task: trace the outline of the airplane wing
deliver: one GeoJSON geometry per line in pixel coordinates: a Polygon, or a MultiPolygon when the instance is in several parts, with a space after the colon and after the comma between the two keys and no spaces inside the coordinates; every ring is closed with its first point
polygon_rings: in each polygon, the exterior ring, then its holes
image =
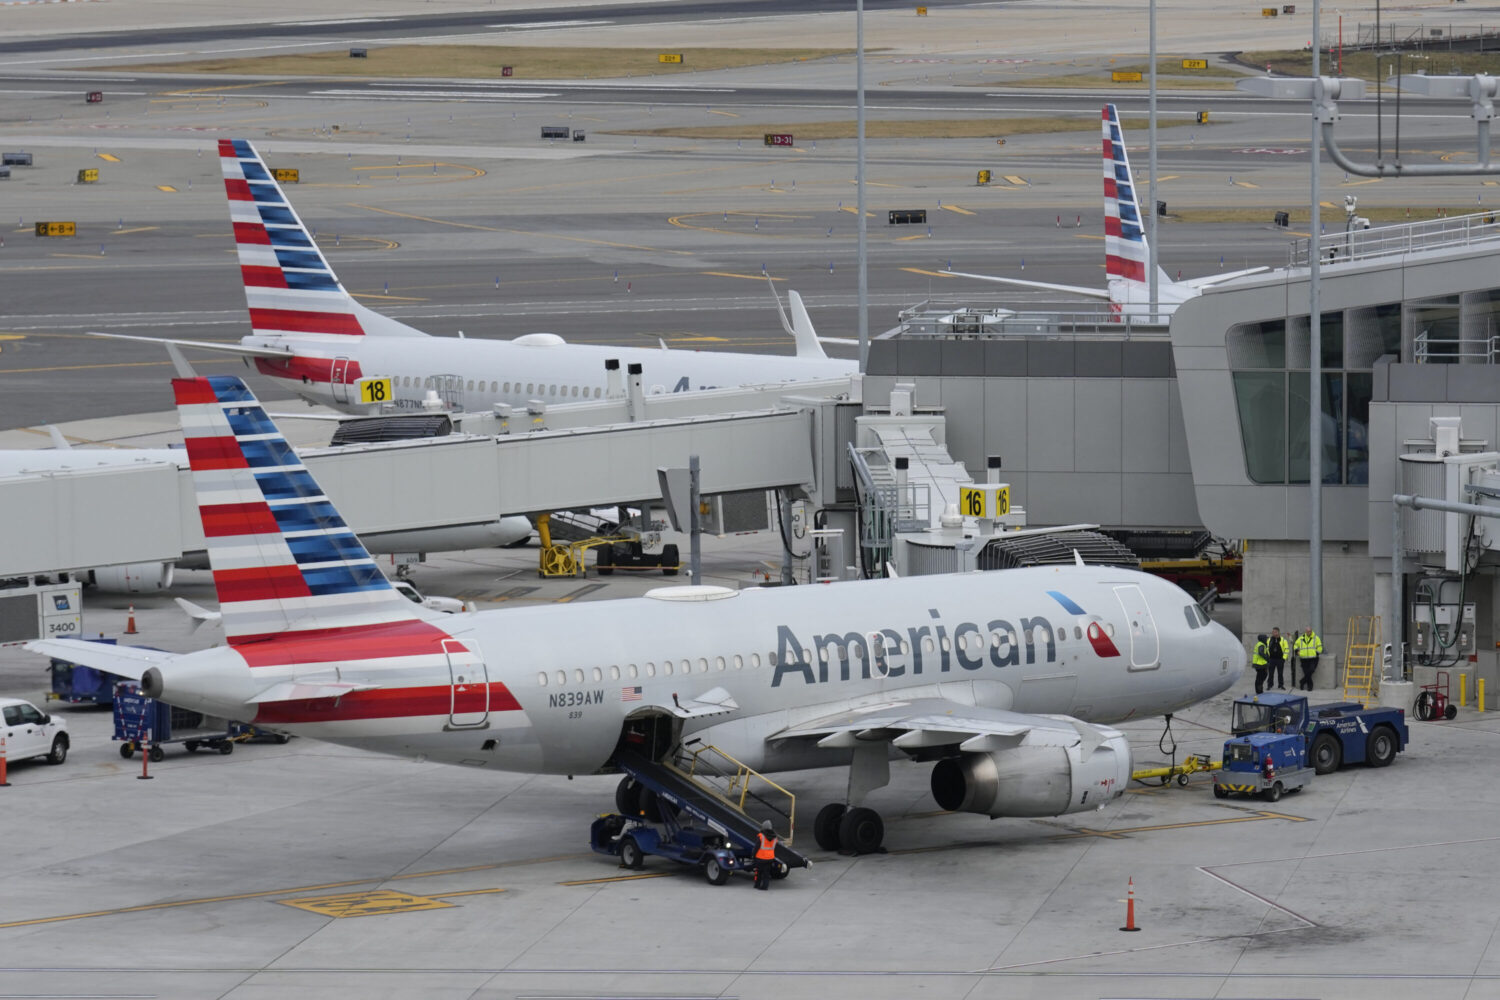
{"type": "Polygon", "coordinates": [[[1269,267],[1261,266],[1221,274],[1205,276],[1191,279],[1187,279],[1178,283],[1197,289],[1206,288],[1235,278],[1247,276],[1268,271],[1269,267]]]}
{"type": "Polygon", "coordinates": [[[1022,287],[1061,292],[1105,300],[1110,299],[1110,292],[1105,289],[1040,282],[1030,280],[952,271],[944,271],[942,274],[984,281],[1007,284],[1022,287]]]}
{"type": "Polygon", "coordinates": [[[277,349],[243,346],[239,344],[204,342],[107,333],[90,331],[89,335],[103,338],[138,341],[161,345],[168,344],[242,356],[272,358],[287,358],[293,356],[291,349],[277,349]]]}
{"type": "Polygon", "coordinates": [[[39,639],[25,644],[23,648],[29,651],[136,680],[141,679],[147,669],[171,659],[179,654],[139,647],[119,646],[87,640],[73,639],[39,639]]]}
{"type": "Polygon", "coordinates": [[[1022,744],[1068,746],[1082,743],[1085,757],[1108,735],[1095,727],[1067,716],[1025,714],[964,704],[939,697],[895,701],[845,710],[790,727],[771,735],[770,740],[808,739],[825,748],[850,748],[866,742],[887,741],[900,750],[911,750],[953,745],[966,752],[990,752],[1012,748],[1022,744]]]}

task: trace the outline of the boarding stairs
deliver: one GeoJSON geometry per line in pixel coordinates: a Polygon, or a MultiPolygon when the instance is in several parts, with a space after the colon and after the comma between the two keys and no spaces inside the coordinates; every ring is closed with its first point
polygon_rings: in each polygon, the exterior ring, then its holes
{"type": "Polygon", "coordinates": [[[1378,682],[1375,671],[1376,665],[1381,654],[1381,616],[1351,616],[1348,623],[1344,667],[1343,697],[1347,701],[1358,701],[1363,707],[1368,707],[1377,700],[1378,693],[1378,682]]]}
{"type": "Polygon", "coordinates": [[[778,834],[777,858],[789,868],[808,867],[808,859],[790,846],[794,837],[795,798],[790,792],[712,746],[693,739],[660,761],[623,747],[616,750],[614,761],[621,771],[679,810],[674,825],[685,825],[684,817],[718,832],[740,850],[753,855],[758,843],[757,834],[762,822],[770,819],[778,834]]]}

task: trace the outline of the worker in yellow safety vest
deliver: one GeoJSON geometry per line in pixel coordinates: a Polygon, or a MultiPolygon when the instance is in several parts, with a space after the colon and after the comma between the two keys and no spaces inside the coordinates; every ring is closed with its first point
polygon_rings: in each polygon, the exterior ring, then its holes
{"type": "Polygon", "coordinates": [[[754,883],[756,889],[768,890],[772,879],[772,870],[777,863],[775,853],[777,842],[772,823],[768,820],[763,822],[757,834],[757,847],[754,857],[755,878],[754,883]]]}
{"type": "Polygon", "coordinates": [[[1268,661],[1268,652],[1267,635],[1262,633],[1257,636],[1257,641],[1253,651],[1252,664],[1255,671],[1255,690],[1256,694],[1262,693],[1264,689],[1267,675],[1268,661]]]}
{"type": "Polygon", "coordinates": [[[1313,679],[1323,647],[1320,637],[1309,627],[1294,638],[1294,650],[1301,663],[1302,677],[1297,683],[1297,688],[1309,691],[1313,691],[1313,679]]]}

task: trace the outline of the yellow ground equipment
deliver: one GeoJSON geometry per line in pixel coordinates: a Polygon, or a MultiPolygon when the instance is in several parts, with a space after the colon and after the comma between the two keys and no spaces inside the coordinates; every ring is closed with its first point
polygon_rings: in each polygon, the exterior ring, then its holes
{"type": "Polygon", "coordinates": [[[1194,773],[1220,770],[1222,762],[1214,760],[1207,754],[1194,754],[1185,758],[1181,764],[1163,765],[1137,770],[1132,773],[1132,780],[1146,783],[1154,779],[1162,786],[1168,785],[1174,777],[1179,786],[1186,786],[1189,782],[1189,776],[1194,773]]]}

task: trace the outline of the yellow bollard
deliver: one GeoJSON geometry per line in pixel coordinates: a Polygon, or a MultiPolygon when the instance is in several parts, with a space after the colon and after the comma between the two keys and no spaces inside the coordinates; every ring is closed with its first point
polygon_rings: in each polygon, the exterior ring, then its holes
{"type": "Polygon", "coordinates": [[[1485,679],[1481,677],[1476,679],[1476,708],[1481,713],[1485,711],[1485,679]]]}
{"type": "Polygon", "coordinates": [[[1459,707],[1467,707],[1467,679],[1468,675],[1465,673],[1460,673],[1458,703],[1459,707]]]}

